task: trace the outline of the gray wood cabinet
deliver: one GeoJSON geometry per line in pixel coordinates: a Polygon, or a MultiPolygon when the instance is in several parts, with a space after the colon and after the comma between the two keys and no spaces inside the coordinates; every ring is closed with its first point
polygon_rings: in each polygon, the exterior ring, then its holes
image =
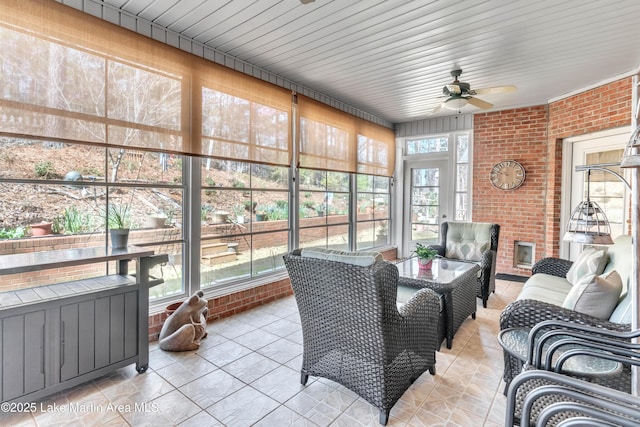
{"type": "Polygon", "coordinates": [[[27,254],[0,256],[0,275],[49,268],[65,265],[118,260],[118,274],[21,290],[0,293],[0,397],[2,401],[17,401],[30,402],[108,373],[120,367],[135,363],[139,373],[145,372],[148,366],[148,288],[163,281],[151,280],[148,271],[151,266],[168,260],[166,255],[153,255],[152,251],[130,246],[123,250],[110,250],[103,248],[90,248],[27,254]],[[136,275],[128,275],[128,262],[136,259],[136,275]]]}
{"type": "Polygon", "coordinates": [[[2,318],[1,322],[2,346],[2,400],[12,400],[22,395],[32,393],[45,388],[45,322],[46,314],[45,310],[37,309],[33,311],[21,314],[17,314],[2,318]]]}

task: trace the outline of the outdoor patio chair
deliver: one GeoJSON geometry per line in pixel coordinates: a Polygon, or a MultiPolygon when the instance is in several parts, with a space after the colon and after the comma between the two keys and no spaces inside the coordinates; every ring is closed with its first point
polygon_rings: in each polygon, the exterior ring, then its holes
{"type": "Polygon", "coordinates": [[[630,394],[553,372],[542,370],[528,370],[515,377],[508,391],[505,421],[504,425],[510,427],[516,425],[523,427],[538,425],[550,427],[557,426],[618,426],[635,427],[640,424],[640,408],[638,398],[630,394]]]}
{"type": "Polygon", "coordinates": [[[301,384],[306,384],[309,376],[319,376],[335,381],[350,389],[380,410],[379,422],[384,426],[387,422],[391,408],[416,379],[427,370],[435,375],[435,353],[438,345],[439,297],[430,289],[420,289],[400,308],[396,306],[398,271],[395,265],[386,261],[377,253],[342,252],[318,249],[294,250],[283,258],[288,271],[300,315],[303,335],[303,360],[301,370],[301,384]]]}
{"type": "Polygon", "coordinates": [[[558,378],[569,384],[587,384],[583,388],[591,390],[605,390],[608,394],[628,395],[631,390],[631,365],[640,366],[640,344],[633,343],[631,339],[640,336],[640,331],[617,332],[611,331],[603,331],[599,328],[558,321],[544,321],[535,326],[529,334],[528,354],[522,372],[515,377],[508,386],[507,394],[507,410],[505,425],[521,419],[523,426],[538,420],[543,407],[558,402],[564,402],[566,396],[561,393],[551,393],[543,398],[535,397],[530,403],[524,403],[528,395],[538,387],[558,385],[558,378]],[[560,377],[551,377],[540,374],[532,374],[522,377],[525,372],[552,371],[560,377]],[[611,368],[610,364],[617,365],[615,369],[611,368]]]}
{"type": "Polygon", "coordinates": [[[481,268],[478,274],[477,297],[481,298],[483,307],[487,308],[487,302],[490,293],[495,292],[495,272],[500,228],[499,224],[483,223],[444,222],[441,224],[440,245],[428,245],[437,250],[439,255],[445,259],[450,259],[458,261],[473,262],[478,264],[481,268]]]}

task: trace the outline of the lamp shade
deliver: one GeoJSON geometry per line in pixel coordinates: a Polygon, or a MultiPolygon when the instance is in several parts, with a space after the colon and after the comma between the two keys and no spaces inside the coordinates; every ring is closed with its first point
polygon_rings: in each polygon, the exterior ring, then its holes
{"type": "Polygon", "coordinates": [[[458,110],[460,109],[468,104],[468,99],[463,97],[453,97],[451,98],[446,100],[443,106],[445,108],[451,110],[458,110]]]}
{"type": "Polygon", "coordinates": [[[588,199],[579,204],[574,210],[568,222],[565,231],[564,240],[584,244],[590,244],[607,245],[614,244],[611,235],[609,222],[604,213],[597,203],[588,199]]]}
{"type": "Polygon", "coordinates": [[[632,134],[628,143],[625,150],[620,166],[622,168],[636,168],[640,167],[640,126],[638,126],[632,134]]]}

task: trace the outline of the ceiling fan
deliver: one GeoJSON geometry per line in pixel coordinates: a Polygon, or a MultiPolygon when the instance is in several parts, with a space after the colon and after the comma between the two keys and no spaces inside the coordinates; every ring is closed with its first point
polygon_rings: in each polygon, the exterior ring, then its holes
{"type": "Polygon", "coordinates": [[[458,78],[462,73],[462,69],[453,69],[450,74],[455,80],[450,84],[443,86],[443,93],[447,98],[431,112],[435,113],[442,108],[453,110],[458,110],[464,106],[469,104],[482,109],[488,109],[494,105],[475,97],[475,95],[490,94],[496,94],[513,92],[517,90],[516,86],[510,85],[484,88],[473,90],[469,83],[459,81],[458,78]]]}

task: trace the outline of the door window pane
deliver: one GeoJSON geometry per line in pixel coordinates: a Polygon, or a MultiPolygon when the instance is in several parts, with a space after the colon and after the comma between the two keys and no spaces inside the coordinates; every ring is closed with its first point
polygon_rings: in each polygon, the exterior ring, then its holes
{"type": "Polygon", "coordinates": [[[439,192],[439,168],[420,168],[411,170],[411,240],[419,240],[426,241],[430,243],[436,243],[438,236],[439,192]]]}
{"type": "Polygon", "coordinates": [[[427,138],[413,139],[407,140],[407,155],[422,154],[438,152],[448,152],[448,136],[441,136],[439,137],[433,137],[427,138]]]}

